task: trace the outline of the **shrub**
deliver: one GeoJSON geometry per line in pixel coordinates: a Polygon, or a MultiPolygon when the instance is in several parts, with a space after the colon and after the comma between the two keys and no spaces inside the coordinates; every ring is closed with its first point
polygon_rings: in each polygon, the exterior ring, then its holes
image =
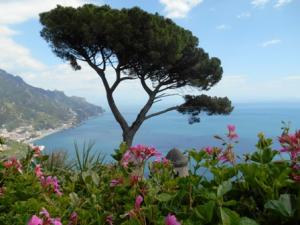
{"type": "Polygon", "coordinates": [[[187,177],[176,177],[173,171],[172,163],[161,156],[155,148],[140,145],[129,148],[122,146],[114,155],[117,160],[115,163],[105,164],[101,157],[91,154],[92,145],[87,145],[80,155],[77,148],[77,164],[72,167],[62,167],[59,162],[59,169],[55,169],[56,163],[49,164],[49,158],[41,153],[41,149],[35,145],[31,147],[26,157],[22,159],[10,158],[0,163],[0,224],[66,224],[70,225],[81,224],[159,224],[176,225],[181,224],[220,225],[250,225],[265,224],[294,225],[299,224],[300,218],[300,166],[299,162],[300,146],[300,131],[292,134],[285,130],[279,139],[283,149],[276,150],[272,149],[272,139],[266,138],[262,133],[258,135],[258,141],[255,152],[245,154],[243,158],[235,155],[234,148],[238,138],[234,126],[228,126],[228,133],[226,137],[215,136],[221,143],[221,147],[206,147],[199,150],[192,149],[185,152],[189,158],[191,168],[187,177]],[[149,173],[145,179],[144,172],[147,165],[149,173]],[[157,160],[149,161],[152,157],[157,160]]]}

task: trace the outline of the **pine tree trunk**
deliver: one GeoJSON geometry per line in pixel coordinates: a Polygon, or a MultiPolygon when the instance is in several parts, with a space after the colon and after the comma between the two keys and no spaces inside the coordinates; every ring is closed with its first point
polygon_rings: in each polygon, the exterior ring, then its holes
{"type": "Polygon", "coordinates": [[[135,136],[135,132],[129,131],[123,131],[123,141],[126,142],[127,146],[130,147],[132,146],[134,137],[135,136]]]}

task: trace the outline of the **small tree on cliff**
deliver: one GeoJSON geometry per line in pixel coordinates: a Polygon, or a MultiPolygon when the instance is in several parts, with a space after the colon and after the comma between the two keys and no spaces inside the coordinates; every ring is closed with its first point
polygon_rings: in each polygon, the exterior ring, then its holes
{"type": "Polygon", "coordinates": [[[170,20],[156,14],[150,14],[138,8],[115,10],[106,5],[101,7],[89,4],[78,8],[66,7],[59,6],[51,11],[40,14],[40,21],[43,26],[41,35],[50,45],[54,53],[64,60],[69,61],[71,66],[76,70],[80,69],[79,61],[87,63],[100,76],[106,91],[106,95],[109,106],[116,120],[121,126],[123,133],[123,140],[130,146],[137,131],[145,120],[173,110],[190,115],[189,123],[199,122],[199,114],[203,111],[210,115],[217,114],[229,114],[233,108],[228,98],[210,97],[202,94],[198,96],[192,95],[184,96],[185,103],[153,113],[148,113],[152,105],[164,98],[170,96],[169,90],[175,90],[184,87],[192,87],[200,91],[207,91],[221,79],[223,72],[219,58],[211,58],[203,49],[198,47],[198,40],[191,32],[180,27],[170,20]],[[148,100],[141,109],[133,123],[129,124],[119,110],[115,102],[113,95],[120,83],[128,80],[138,80],[148,96],[148,100]],[[106,71],[109,66],[115,70],[115,80],[113,84],[109,84],[106,71]]]}

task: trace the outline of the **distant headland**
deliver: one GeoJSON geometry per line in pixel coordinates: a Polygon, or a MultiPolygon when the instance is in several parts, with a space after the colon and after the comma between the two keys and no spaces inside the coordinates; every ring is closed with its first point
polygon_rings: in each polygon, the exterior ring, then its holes
{"type": "Polygon", "coordinates": [[[70,97],[66,96],[63,92],[55,90],[56,91],[45,90],[31,86],[23,81],[20,77],[12,75],[0,69],[0,136],[7,137],[22,142],[30,142],[32,141],[61,130],[70,128],[91,117],[99,115],[104,112],[104,108],[89,103],[83,98],[74,96],[70,97]]]}

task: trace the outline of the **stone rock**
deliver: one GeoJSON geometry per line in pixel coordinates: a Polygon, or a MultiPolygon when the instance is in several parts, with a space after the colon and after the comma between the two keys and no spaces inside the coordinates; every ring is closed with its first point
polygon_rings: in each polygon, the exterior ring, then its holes
{"type": "Polygon", "coordinates": [[[177,175],[181,177],[184,177],[189,175],[188,170],[188,158],[184,156],[182,152],[179,150],[175,148],[171,150],[170,150],[167,155],[166,158],[171,161],[174,167],[174,169],[177,175]]]}

